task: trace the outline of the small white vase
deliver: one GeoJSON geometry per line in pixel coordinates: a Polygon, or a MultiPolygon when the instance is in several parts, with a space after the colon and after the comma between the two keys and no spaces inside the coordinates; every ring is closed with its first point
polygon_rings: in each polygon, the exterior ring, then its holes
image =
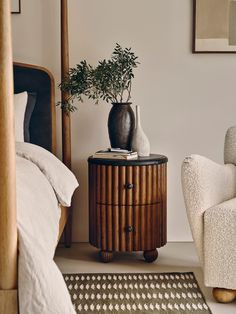
{"type": "Polygon", "coordinates": [[[137,104],[136,106],[136,124],[135,129],[133,134],[132,143],[131,145],[132,151],[136,151],[140,157],[150,156],[150,143],[141,126],[140,115],[140,108],[137,104]]]}

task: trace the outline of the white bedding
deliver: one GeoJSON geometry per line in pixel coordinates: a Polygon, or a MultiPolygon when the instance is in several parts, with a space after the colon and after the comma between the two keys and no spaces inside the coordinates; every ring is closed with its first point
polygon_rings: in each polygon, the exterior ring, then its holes
{"type": "Polygon", "coordinates": [[[17,155],[16,159],[17,171],[17,218],[19,238],[19,296],[20,314],[70,314],[75,312],[71,302],[70,297],[62,276],[53,259],[54,254],[57,243],[60,213],[59,202],[66,206],[70,205],[72,195],[78,184],[77,180],[71,172],[54,156],[45,150],[38,146],[27,143],[17,143],[16,146],[17,155]]]}

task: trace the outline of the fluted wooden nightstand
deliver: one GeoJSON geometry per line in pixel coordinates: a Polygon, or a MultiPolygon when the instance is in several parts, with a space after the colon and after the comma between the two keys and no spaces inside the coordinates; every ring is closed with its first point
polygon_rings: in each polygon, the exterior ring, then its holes
{"type": "Polygon", "coordinates": [[[135,160],[96,159],[91,157],[88,159],[89,169],[89,240],[92,245],[100,249],[100,253],[102,261],[107,262],[111,261],[113,257],[113,252],[132,251],[144,251],[144,257],[147,262],[153,262],[158,257],[158,253],[156,249],[166,244],[167,238],[167,157],[160,155],[152,154],[148,157],[140,157],[135,160]]]}

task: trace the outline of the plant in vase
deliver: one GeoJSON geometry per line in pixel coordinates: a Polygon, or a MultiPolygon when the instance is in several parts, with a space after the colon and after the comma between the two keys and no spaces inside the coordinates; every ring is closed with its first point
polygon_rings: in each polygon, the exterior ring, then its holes
{"type": "Polygon", "coordinates": [[[126,149],[130,150],[132,137],[135,126],[135,119],[130,100],[131,98],[132,79],[134,78],[133,70],[138,66],[139,62],[137,61],[138,57],[128,48],[124,49],[117,43],[110,59],[106,60],[100,61],[97,67],[93,67],[84,60],[74,68],[71,68],[66,79],[59,85],[61,89],[68,92],[70,96],[66,102],[60,103],[62,109],[68,112],[72,112],[76,110],[74,103],[76,99],[83,102],[83,96],[86,96],[98,103],[100,99],[104,100],[109,103],[112,103],[112,107],[108,119],[108,129],[111,147],[126,149]]]}

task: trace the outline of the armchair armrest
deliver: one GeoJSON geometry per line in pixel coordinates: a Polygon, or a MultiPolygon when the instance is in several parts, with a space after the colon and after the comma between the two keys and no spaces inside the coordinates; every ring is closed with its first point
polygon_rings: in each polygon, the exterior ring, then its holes
{"type": "Polygon", "coordinates": [[[185,158],[182,167],[182,185],[185,203],[188,217],[193,237],[201,263],[204,259],[203,252],[203,215],[206,209],[225,201],[235,197],[236,191],[236,168],[233,164],[220,165],[202,156],[196,155],[192,155],[185,158]]]}

